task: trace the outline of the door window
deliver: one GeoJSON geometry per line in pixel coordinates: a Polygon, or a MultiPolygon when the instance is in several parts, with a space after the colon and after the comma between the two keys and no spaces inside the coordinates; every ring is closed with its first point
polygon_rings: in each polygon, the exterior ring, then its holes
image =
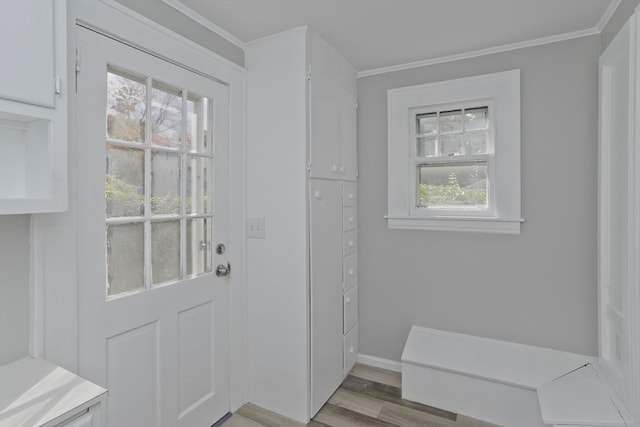
{"type": "Polygon", "coordinates": [[[114,67],[107,67],[106,142],[106,256],[107,271],[106,296],[113,296],[166,284],[211,272],[212,260],[211,244],[214,214],[212,205],[214,152],[213,130],[214,104],[211,99],[172,85],[114,67]]]}

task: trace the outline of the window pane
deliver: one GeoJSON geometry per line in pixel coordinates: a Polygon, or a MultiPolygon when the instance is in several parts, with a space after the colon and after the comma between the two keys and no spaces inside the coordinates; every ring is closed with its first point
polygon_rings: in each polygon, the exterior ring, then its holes
{"type": "Polygon", "coordinates": [[[211,250],[212,220],[208,218],[200,218],[187,221],[187,275],[191,276],[200,274],[211,271],[211,259],[212,255],[211,250]]]}
{"type": "Polygon", "coordinates": [[[462,131],[462,110],[453,110],[455,111],[440,112],[440,132],[443,133],[454,132],[458,132],[462,131]]]}
{"type": "Polygon", "coordinates": [[[180,148],[182,143],[182,97],[179,90],[154,82],[151,97],[152,144],[162,146],[176,148],[180,148]]]}
{"type": "Polygon", "coordinates": [[[465,110],[464,118],[465,126],[465,130],[470,131],[468,130],[488,129],[488,107],[479,107],[481,108],[469,109],[465,110]]]}
{"type": "Polygon", "coordinates": [[[417,115],[417,130],[418,134],[423,135],[433,134],[437,132],[437,113],[429,113],[427,114],[423,114],[417,115]]]}
{"type": "Polygon", "coordinates": [[[449,209],[459,209],[482,210],[488,209],[487,163],[464,163],[453,165],[422,165],[418,167],[418,207],[449,209]]]}
{"type": "Polygon", "coordinates": [[[432,157],[437,155],[436,146],[437,148],[437,139],[434,137],[419,137],[418,140],[418,146],[417,148],[419,157],[432,157]]]}
{"type": "Polygon", "coordinates": [[[440,137],[440,156],[450,156],[463,155],[464,151],[462,141],[462,135],[458,134],[457,135],[443,136],[440,137]]]}
{"type": "Polygon", "coordinates": [[[465,144],[466,154],[472,155],[475,154],[485,154],[489,151],[487,149],[488,133],[486,132],[481,132],[479,133],[465,134],[465,144]]]}
{"type": "Polygon", "coordinates": [[[169,221],[167,222],[151,223],[151,247],[152,269],[152,283],[157,284],[180,279],[180,221],[169,221]]]}
{"type": "Polygon", "coordinates": [[[144,288],[144,227],[142,223],[135,224],[113,225],[107,226],[107,295],[111,296],[126,292],[144,288]]]}
{"type": "Polygon", "coordinates": [[[107,137],[113,139],[128,141],[145,142],[145,111],[146,87],[144,79],[130,74],[110,69],[107,74],[107,108],[106,113],[107,137]]]}
{"type": "Polygon", "coordinates": [[[212,103],[207,97],[200,97],[190,94],[187,104],[187,135],[186,139],[188,151],[206,154],[211,154],[211,145],[208,140],[209,135],[210,119],[212,116],[212,103]]]}
{"type": "Polygon", "coordinates": [[[106,194],[106,217],[144,216],[144,150],[107,145],[106,174],[105,190],[106,194]]]}
{"type": "Polygon", "coordinates": [[[166,152],[152,151],[151,156],[151,209],[153,214],[181,214],[180,186],[180,155],[166,152]]]}
{"type": "Polygon", "coordinates": [[[193,156],[189,156],[187,167],[187,193],[186,208],[188,214],[195,213],[202,214],[211,213],[211,198],[209,193],[212,189],[212,175],[213,161],[209,158],[193,156]]]}

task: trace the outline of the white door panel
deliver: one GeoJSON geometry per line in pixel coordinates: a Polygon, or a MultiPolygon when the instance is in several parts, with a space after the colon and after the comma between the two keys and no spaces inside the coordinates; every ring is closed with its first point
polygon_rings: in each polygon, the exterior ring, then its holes
{"type": "Polygon", "coordinates": [[[215,264],[227,264],[229,253],[212,255],[216,243],[227,243],[228,151],[228,94],[225,86],[87,29],[78,27],[78,43],[82,54],[78,85],[77,137],[78,141],[78,198],[79,356],[80,374],[109,389],[108,426],[208,427],[229,411],[228,382],[228,279],[214,275],[215,264]]]}

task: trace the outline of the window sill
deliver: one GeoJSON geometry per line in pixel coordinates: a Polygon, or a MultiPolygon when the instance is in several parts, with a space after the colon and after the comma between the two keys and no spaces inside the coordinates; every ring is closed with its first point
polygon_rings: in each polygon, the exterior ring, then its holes
{"type": "Polygon", "coordinates": [[[512,219],[507,218],[467,217],[433,217],[427,218],[421,217],[399,216],[385,216],[389,229],[421,230],[438,231],[472,232],[506,234],[520,234],[520,225],[525,219],[519,218],[512,219]]]}

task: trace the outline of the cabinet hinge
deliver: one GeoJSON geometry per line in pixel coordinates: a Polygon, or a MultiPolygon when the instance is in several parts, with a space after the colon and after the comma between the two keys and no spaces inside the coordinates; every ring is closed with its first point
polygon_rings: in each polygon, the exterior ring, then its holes
{"type": "Polygon", "coordinates": [[[311,162],[308,162],[307,165],[307,171],[309,175],[311,174],[311,170],[312,166],[311,162]]]}
{"type": "Polygon", "coordinates": [[[311,65],[308,65],[307,68],[307,80],[311,80],[311,65]]]}
{"type": "Polygon", "coordinates": [[[359,104],[360,103],[356,102],[355,107],[356,110],[360,109],[359,108],[359,104]]]}

